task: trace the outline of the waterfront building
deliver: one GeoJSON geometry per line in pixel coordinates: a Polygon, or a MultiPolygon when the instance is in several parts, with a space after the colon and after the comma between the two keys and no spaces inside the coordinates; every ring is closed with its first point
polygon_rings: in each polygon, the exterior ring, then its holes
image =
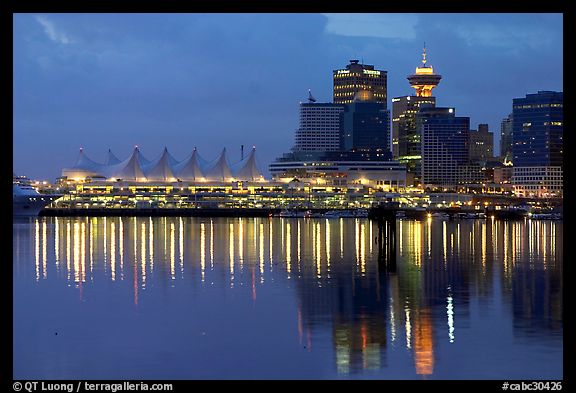
{"type": "Polygon", "coordinates": [[[352,103],[358,92],[364,90],[370,91],[377,102],[387,105],[387,71],[381,70],[375,70],[373,65],[359,64],[359,60],[350,60],[350,64],[344,69],[333,70],[333,102],[337,104],[345,104],[352,103]]]}
{"type": "Polygon", "coordinates": [[[112,161],[108,155],[107,164],[102,164],[89,159],[81,148],[75,164],[71,167],[62,169],[61,181],[69,181],[82,182],[95,180],[113,182],[119,181],[140,182],[152,182],[169,183],[185,181],[218,181],[222,182],[243,181],[252,181],[261,182],[265,180],[263,175],[258,167],[254,147],[249,156],[237,163],[230,165],[226,156],[226,148],[215,160],[208,162],[201,158],[196,150],[184,161],[178,161],[165,148],[158,158],[152,161],[143,157],[137,145],[128,158],[115,164],[108,164],[112,161]]]}
{"type": "Polygon", "coordinates": [[[549,166],[535,166],[531,167],[523,166],[521,167],[513,166],[512,182],[515,195],[522,197],[535,197],[539,198],[560,197],[563,195],[563,168],[560,166],[553,167],[549,166]]]}
{"type": "Polygon", "coordinates": [[[470,130],[469,137],[469,160],[472,162],[484,162],[493,159],[493,134],[489,131],[488,124],[478,124],[478,130],[470,130]]]}
{"type": "Polygon", "coordinates": [[[512,138],[512,114],[509,114],[506,118],[502,119],[501,123],[500,142],[500,156],[504,160],[512,161],[512,149],[513,145],[512,138]]]}
{"type": "Polygon", "coordinates": [[[562,194],[563,142],[563,92],[541,91],[535,94],[528,94],[523,98],[513,98],[512,131],[514,169],[512,179],[515,192],[518,196],[530,196],[543,197],[562,194]]]}
{"type": "Polygon", "coordinates": [[[456,117],[454,108],[437,108],[421,108],[417,115],[417,126],[421,133],[422,170],[421,172],[423,187],[451,187],[459,183],[459,167],[468,164],[469,117],[456,117]]]}
{"type": "Polygon", "coordinates": [[[550,166],[563,166],[563,92],[540,91],[535,94],[527,94],[525,98],[513,98],[513,122],[512,134],[513,146],[513,163],[515,167],[550,166]]]}
{"type": "Polygon", "coordinates": [[[357,93],[354,102],[346,105],[342,116],[340,135],[340,150],[345,151],[360,151],[385,152],[389,152],[389,138],[390,134],[389,125],[389,112],[386,108],[386,104],[377,102],[370,91],[364,90],[357,93]]]}
{"type": "Polygon", "coordinates": [[[404,190],[406,186],[406,168],[398,162],[390,160],[390,155],[379,157],[373,154],[371,159],[367,159],[366,155],[358,152],[335,152],[316,157],[305,158],[287,154],[270,165],[269,169],[273,180],[285,183],[296,179],[301,182],[313,185],[322,185],[338,187],[355,186],[363,186],[369,189],[388,191],[397,191],[404,190]]]}
{"type": "Polygon", "coordinates": [[[295,143],[292,149],[294,151],[336,151],[340,149],[340,117],[345,108],[345,104],[323,103],[318,103],[310,101],[306,103],[300,103],[300,122],[295,134],[295,143]]]}

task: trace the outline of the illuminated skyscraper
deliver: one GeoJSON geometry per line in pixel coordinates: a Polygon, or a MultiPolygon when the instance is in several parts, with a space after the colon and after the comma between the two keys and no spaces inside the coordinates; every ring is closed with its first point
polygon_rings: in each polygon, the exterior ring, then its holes
{"type": "Polygon", "coordinates": [[[421,152],[422,156],[421,171],[422,175],[421,179],[423,186],[450,186],[457,185],[461,180],[460,169],[468,163],[469,117],[456,117],[454,108],[422,108],[417,115],[417,127],[421,133],[421,152]]]}
{"type": "Polygon", "coordinates": [[[363,90],[371,92],[376,102],[386,105],[387,99],[387,71],[379,70],[375,70],[373,65],[359,64],[359,60],[350,60],[350,64],[347,65],[345,69],[333,70],[333,102],[343,104],[352,103],[357,93],[363,90]]]}
{"type": "Polygon", "coordinates": [[[416,89],[416,95],[396,97],[392,99],[392,153],[394,158],[407,166],[407,184],[416,185],[420,184],[421,162],[421,133],[416,126],[416,115],[422,107],[435,107],[436,103],[436,98],[431,95],[432,89],[438,85],[442,76],[434,74],[432,66],[426,66],[426,50],[424,46],[422,62],[424,66],[416,68],[416,73],[407,77],[412,87],[416,89]]]}

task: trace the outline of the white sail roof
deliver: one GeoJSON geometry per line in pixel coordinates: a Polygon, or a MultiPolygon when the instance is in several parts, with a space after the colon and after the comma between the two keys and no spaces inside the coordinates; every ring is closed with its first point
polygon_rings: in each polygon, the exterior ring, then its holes
{"type": "Polygon", "coordinates": [[[79,154],[77,159],[75,163],[72,167],[62,169],[62,175],[71,178],[78,178],[83,179],[90,176],[101,176],[105,169],[105,165],[96,162],[91,159],[84,153],[83,148],[80,148],[79,154]]]}
{"type": "Polygon", "coordinates": [[[239,180],[248,181],[254,181],[263,180],[264,178],[262,173],[259,169],[257,165],[255,154],[256,150],[254,146],[248,157],[241,161],[235,164],[232,169],[234,177],[239,180]]]}
{"type": "Polygon", "coordinates": [[[113,178],[127,180],[131,180],[142,181],[147,179],[142,168],[145,165],[142,157],[138,147],[135,147],[130,157],[123,161],[115,165],[108,166],[105,171],[108,178],[113,178]]]}
{"type": "Polygon", "coordinates": [[[147,180],[168,181],[176,181],[176,178],[173,172],[172,166],[178,163],[178,162],[175,158],[171,156],[166,147],[165,147],[160,157],[155,160],[148,165],[145,166],[144,170],[147,180]]]}
{"type": "Polygon", "coordinates": [[[190,156],[186,159],[173,167],[175,175],[181,180],[190,181],[201,180],[205,178],[202,168],[206,165],[206,161],[202,159],[195,148],[190,156]]]}
{"type": "Polygon", "coordinates": [[[121,162],[112,152],[110,148],[108,151],[108,152],[105,165],[109,166],[111,165],[115,165],[121,162]]]}
{"type": "Polygon", "coordinates": [[[219,157],[215,160],[208,164],[204,171],[205,179],[211,181],[224,181],[232,179],[233,177],[231,170],[226,157],[226,149],[225,147],[219,157]]]}

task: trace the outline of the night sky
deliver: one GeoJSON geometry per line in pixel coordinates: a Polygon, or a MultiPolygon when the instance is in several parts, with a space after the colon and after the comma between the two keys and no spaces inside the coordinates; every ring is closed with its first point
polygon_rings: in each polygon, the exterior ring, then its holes
{"type": "Polygon", "coordinates": [[[457,116],[469,116],[473,130],[480,123],[487,123],[495,136],[495,153],[499,153],[500,120],[512,112],[512,99],[542,90],[563,91],[563,18],[561,14],[15,14],[13,33],[14,97],[13,160],[15,173],[52,181],[60,175],[61,168],[74,165],[80,146],[95,161],[104,161],[108,147],[121,159],[126,158],[137,144],[147,159],[157,158],[164,146],[178,159],[184,159],[196,146],[203,159],[212,160],[226,146],[231,163],[240,160],[240,144],[247,149],[256,144],[259,166],[268,174],[267,165],[292,146],[298,122],[298,103],[307,99],[309,88],[319,102],[330,102],[332,98],[332,70],[345,67],[352,58],[388,72],[388,107],[393,97],[414,94],[406,79],[420,63],[422,47],[426,41],[429,63],[443,78],[434,92],[438,106],[454,106],[457,116]]]}

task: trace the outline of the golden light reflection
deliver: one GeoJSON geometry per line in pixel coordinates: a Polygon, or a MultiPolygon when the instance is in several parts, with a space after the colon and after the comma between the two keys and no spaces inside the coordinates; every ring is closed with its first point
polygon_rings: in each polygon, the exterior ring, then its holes
{"type": "MultiPolygon", "coordinates": [[[[142,288],[145,288],[146,284],[147,272],[146,259],[147,255],[146,248],[146,225],[143,221],[140,226],[140,243],[141,247],[140,254],[140,258],[142,281],[142,288]]],[[[173,258],[173,248],[172,251],[171,265],[172,269],[172,279],[174,279],[173,268],[174,261],[173,258]]],[[[173,236],[173,224],[172,227],[171,236],[173,236]]]]}
{"type": "Polygon", "coordinates": [[[103,257],[104,267],[106,270],[107,264],[107,222],[106,217],[103,217],[103,242],[104,240],[103,257]]]}
{"type": "Polygon", "coordinates": [[[59,256],[60,248],[59,250],[60,235],[59,230],[60,232],[59,221],[61,220],[56,219],[55,222],[55,239],[54,243],[55,255],[55,265],[58,271],[59,266],[60,254],[59,256]]]}
{"type": "Polygon", "coordinates": [[[360,268],[360,226],[359,219],[355,218],[355,243],[356,259],[357,267],[360,268]]]}
{"type": "MultiPolygon", "coordinates": [[[[200,255],[201,275],[201,279],[203,283],[205,280],[206,256],[205,244],[206,240],[205,227],[205,223],[201,221],[200,226],[200,255]]],[[[213,242],[213,238],[211,233],[211,243],[213,242]]]]}
{"type": "Polygon", "coordinates": [[[116,252],[115,253],[116,248],[115,231],[115,222],[111,222],[111,250],[112,250],[110,259],[111,265],[111,277],[112,281],[115,281],[116,277],[116,260],[115,256],[116,252]]]}
{"type": "Polygon", "coordinates": [[[328,274],[330,271],[330,254],[331,244],[330,239],[331,241],[330,224],[330,220],[326,219],[326,229],[325,240],[326,256],[327,268],[328,274]]]}
{"type": "Polygon", "coordinates": [[[89,263],[90,265],[91,279],[93,279],[93,273],[92,275],[94,263],[94,245],[97,234],[97,230],[95,227],[94,223],[96,219],[96,217],[92,217],[89,222],[89,230],[90,234],[89,239],[89,257],[90,259],[89,263]]]}
{"type": "Polygon", "coordinates": [[[80,225],[79,221],[74,223],[73,248],[73,256],[74,276],[74,280],[77,284],[81,280],[79,272],[80,270],[80,225]]]}
{"type": "Polygon", "coordinates": [[[365,275],[366,269],[366,244],[365,223],[361,223],[360,240],[360,255],[361,273],[365,275]]]}
{"type": "Polygon", "coordinates": [[[298,271],[300,272],[301,252],[301,224],[300,220],[298,220],[297,231],[297,253],[298,271]]]}
{"type": "MultiPolygon", "coordinates": [[[[431,255],[431,246],[432,242],[431,238],[432,228],[432,220],[429,216],[427,219],[427,254],[430,259],[431,255]]],[[[418,260],[417,265],[420,266],[421,262],[420,258],[422,247],[421,249],[422,242],[422,238],[420,235],[420,240],[419,244],[420,246],[416,249],[416,253],[418,256],[418,260]]],[[[417,221],[419,229],[418,232],[421,232],[423,229],[420,223],[420,221],[417,221]]]]}
{"type": "Polygon", "coordinates": [[[486,272],[487,248],[486,250],[487,238],[487,233],[486,222],[482,222],[480,225],[481,235],[481,261],[483,273],[485,274],[486,272]]]}
{"type": "Polygon", "coordinates": [[[47,279],[47,245],[46,226],[46,222],[47,221],[43,220],[42,227],[42,263],[43,279],[47,279]]]}
{"type": "Polygon", "coordinates": [[[321,278],[321,237],[320,224],[319,222],[314,225],[313,223],[313,232],[314,248],[314,252],[315,256],[314,258],[316,269],[317,274],[317,278],[321,278]]]}
{"type": "Polygon", "coordinates": [[[433,342],[432,323],[429,310],[423,309],[415,324],[414,341],[414,356],[416,371],[417,374],[422,375],[431,375],[433,372],[434,363],[433,342]]]}
{"type": "Polygon", "coordinates": [[[36,281],[39,281],[40,277],[40,243],[39,245],[40,239],[40,230],[39,219],[35,219],[35,235],[34,239],[35,247],[35,259],[36,277],[36,281]]]}
{"type": "Polygon", "coordinates": [[[343,258],[344,256],[344,220],[343,218],[339,218],[340,232],[340,258],[343,258]]]}
{"type": "Polygon", "coordinates": [[[150,216],[149,223],[149,229],[148,233],[149,233],[148,239],[149,247],[148,245],[149,250],[150,272],[152,274],[154,270],[154,228],[152,219],[150,216]]]}
{"type": "Polygon", "coordinates": [[[86,255],[85,251],[86,237],[86,230],[85,232],[86,227],[85,222],[81,222],[81,238],[80,249],[81,253],[80,264],[80,274],[81,282],[85,282],[86,274],[86,255]]]}
{"type": "Polygon", "coordinates": [[[261,274],[262,274],[264,266],[264,224],[260,222],[259,233],[259,263],[261,274]]]}
{"type": "Polygon", "coordinates": [[[170,225],[170,243],[169,241],[170,249],[169,247],[170,255],[170,265],[171,279],[175,281],[175,226],[173,222],[171,222],[170,225]]]}
{"type": "Polygon", "coordinates": [[[211,218],[210,223],[210,260],[211,270],[213,270],[214,264],[214,236],[213,221],[211,218]]]}
{"type": "Polygon", "coordinates": [[[66,239],[67,243],[66,251],[67,261],[67,278],[69,282],[71,279],[71,225],[70,221],[67,221],[66,230],[67,228],[67,235],[66,239]]]}
{"type": "Polygon", "coordinates": [[[291,268],[291,225],[289,221],[287,223],[287,228],[286,249],[286,267],[288,275],[288,278],[290,278],[291,268]]]}
{"type": "Polygon", "coordinates": [[[181,277],[183,277],[183,272],[184,266],[183,268],[184,255],[183,257],[184,250],[184,246],[183,231],[184,233],[183,226],[183,220],[181,216],[179,219],[179,228],[178,232],[179,238],[179,261],[181,277]]]}
{"type": "Polygon", "coordinates": [[[238,246],[239,260],[240,270],[244,269],[243,268],[244,252],[244,237],[243,218],[239,218],[239,233],[238,246]]]}
{"type": "Polygon", "coordinates": [[[229,223],[229,266],[230,274],[231,286],[233,286],[234,278],[234,227],[233,223],[229,223]]]}
{"type": "Polygon", "coordinates": [[[125,279],[124,278],[124,262],[123,264],[124,258],[123,260],[124,252],[124,245],[123,247],[124,241],[123,218],[121,216],[119,219],[119,250],[120,262],[121,280],[125,279]]]}

